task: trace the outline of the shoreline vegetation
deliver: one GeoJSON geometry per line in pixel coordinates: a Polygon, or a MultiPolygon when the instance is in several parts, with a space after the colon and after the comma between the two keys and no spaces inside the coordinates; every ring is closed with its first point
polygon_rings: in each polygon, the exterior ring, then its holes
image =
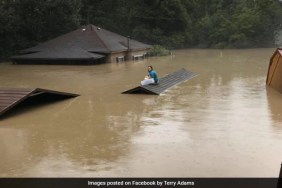
{"type": "Polygon", "coordinates": [[[93,24],[124,36],[128,36],[138,41],[155,46],[151,54],[157,54],[162,55],[170,53],[164,49],[188,49],[192,48],[201,49],[225,49],[260,48],[275,47],[281,45],[282,41],[282,24],[281,20],[282,14],[282,1],[278,0],[261,0],[257,1],[241,0],[216,0],[210,1],[206,0],[200,1],[174,0],[87,0],[70,0],[66,1],[56,0],[49,1],[43,0],[0,0],[0,59],[6,59],[22,50],[39,44],[76,29],[83,25],[93,24]]]}
{"type": "Polygon", "coordinates": [[[164,56],[171,55],[172,52],[164,47],[160,45],[154,45],[152,49],[148,52],[148,54],[150,57],[157,56],[164,56]]]}

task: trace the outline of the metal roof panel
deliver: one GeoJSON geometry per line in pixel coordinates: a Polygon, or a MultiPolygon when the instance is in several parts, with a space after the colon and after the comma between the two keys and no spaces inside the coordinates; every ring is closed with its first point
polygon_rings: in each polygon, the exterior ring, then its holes
{"type": "Polygon", "coordinates": [[[173,73],[167,75],[159,79],[159,83],[157,84],[151,84],[142,86],[138,86],[132,89],[123,92],[123,94],[140,94],[138,93],[147,94],[153,94],[158,95],[162,93],[171,87],[172,87],[190,79],[191,79],[198,75],[199,74],[189,71],[188,71],[183,68],[173,73]]]}
{"type": "Polygon", "coordinates": [[[56,91],[43,89],[39,88],[0,88],[0,117],[7,112],[24,101],[29,98],[31,98],[36,95],[46,94],[59,95],[66,98],[71,97],[75,97],[79,95],[75,94],[63,92],[60,92],[56,91]]]}

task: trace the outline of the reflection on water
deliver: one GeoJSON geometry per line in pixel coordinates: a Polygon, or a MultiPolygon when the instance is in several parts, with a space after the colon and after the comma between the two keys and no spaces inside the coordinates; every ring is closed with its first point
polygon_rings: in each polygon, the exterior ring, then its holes
{"type": "Polygon", "coordinates": [[[0,87],[37,87],[81,94],[81,97],[26,109],[17,109],[10,117],[0,120],[0,151],[1,155],[0,172],[1,177],[57,176],[116,177],[232,177],[277,177],[279,173],[282,153],[281,147],[282,141],[282,95],[272,89],[265,86],[265,82],[269,59],[275,49],[250,49],[246,50],[176,50],[173,56],[157,58],[153,58],[137,63],[129,62],[118,64],[108,64],[93,66],[24,66],[5,64],[0,66],[0,87]],[[120,93],[137,85],[146,73],[146,65],[153,65],[161,77],[182,68],[197,72],[199,76],[177,86],[158,96],[140,95],[124,95],[120,93]]]}

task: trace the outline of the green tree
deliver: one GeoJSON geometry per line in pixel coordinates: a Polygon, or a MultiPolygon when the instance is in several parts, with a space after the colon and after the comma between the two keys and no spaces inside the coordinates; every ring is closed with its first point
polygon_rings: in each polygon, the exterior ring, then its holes
{"type": "Polygon", "coordinates": [[[20,28],[19,26],[20,20],[19,16],[16,13],[10,1],[6,1],[2,0],[0,4],[0,54],[0,58],[6,58],[15,53],[16,49],[20,48],[21,44],[19,43],[24,43],[19,35],[18,35],[20,28]]]}
{"type": "Polygon", "coordinates": [[[29,47],[38,43],[49,39],[77,28],[80,24],[80,15],[79,13],[81,5],[81,0],[9,0],[2,0],[0,6],[0,24],[1,28],[0,33],[1,35],[0,40],[1,46],[0,57],[7,57],[14,53],[18,50],[29,47]]]}
{"type": "Polygon", "coordinates": [[[26,48],[41,42],[55,37],[77,28],[79,25],[94,24],[109,30],[149,44],[160,44],[170,49],[175,48],[187,48],[191,47],[212,48],[233,48],[260,47],[273,46],[279,32],[281,32],[282,3],[278,0],[169,0],[69,0],[0,0],[0,57],[7,57],[20,49],[26,48]]]}
{"type": "Polygon", "coordinates": [[[28,39],[31,43],[35,43],[54,37],[78,27],[80,23],[80,17],[79,13],[80,9],[80,0],[16,0],[15,3],[15,9],[17,13],[21,19],[21,24],[20,26],[21,30],[21,34],[28,39]]]}

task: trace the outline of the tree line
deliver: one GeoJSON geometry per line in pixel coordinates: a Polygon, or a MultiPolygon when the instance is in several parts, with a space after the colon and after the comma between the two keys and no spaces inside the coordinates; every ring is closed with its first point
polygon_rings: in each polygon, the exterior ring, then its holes
{"type": "Polygon", "coordinates": [[[37,44],[73,30],[82,25],[93,24],[106,29],[148,44],[159,44],[169,49],[184,48],[241,48],[264,47],[274,47],[277,34],[281,31],[282,3],[280,0],[0,0],[0,57],[5,58],[17,53],[17,51],[37,44]]]}

